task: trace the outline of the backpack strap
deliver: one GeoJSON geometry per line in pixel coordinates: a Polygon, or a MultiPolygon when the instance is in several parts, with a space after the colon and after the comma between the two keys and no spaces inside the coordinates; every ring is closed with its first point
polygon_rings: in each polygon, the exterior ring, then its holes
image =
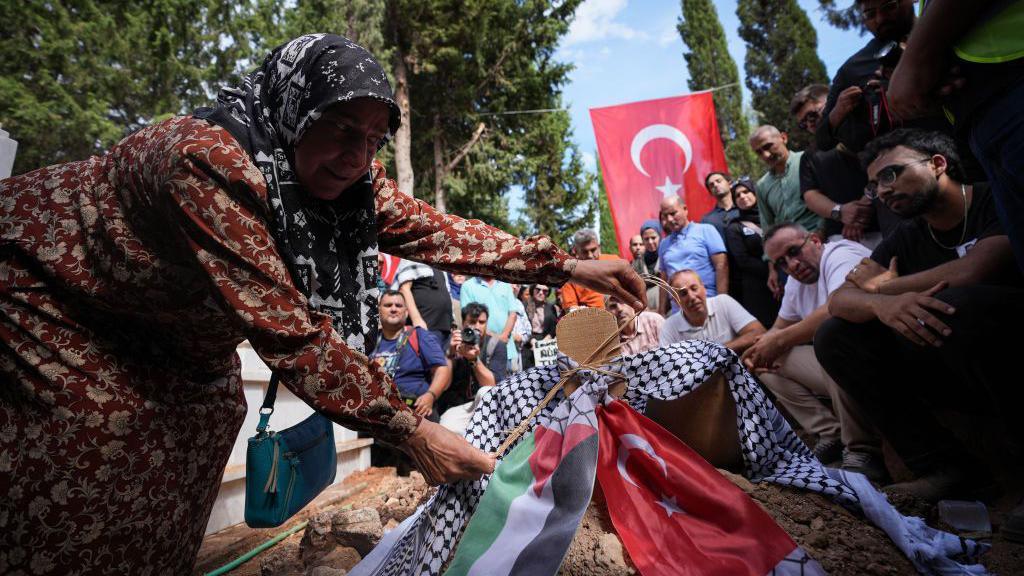
{"type": "Polygon", "coordinates": [[[404,329],[407,336],[407,340],[408,344],[412,347],[413,351],[419,356],[419,351],[418,332],[415,326],[406,326],[404,329]]]}

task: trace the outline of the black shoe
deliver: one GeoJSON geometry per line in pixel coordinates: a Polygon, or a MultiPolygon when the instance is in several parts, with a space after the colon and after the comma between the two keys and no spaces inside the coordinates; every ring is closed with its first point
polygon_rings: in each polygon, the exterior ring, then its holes
{"type": "Polygon", "coordinates": [[[1008,514],[1004,522],[1000,532],[1006,540],[1018,543],[1024,543],[1024,503],[1021,503],[1008,514]]]}
{"type": "Polygon", "coordinates": [[[899,492],[907,494],[934,504],[940,500],[956,497],[963,489],[968,476],[963,470],[956,468],[945,468],[933,472],[914,480],[890,485],[885,488],[886,491],[899,492]]]}
{"type": "Polygon", "coordinates": [[[854,452],[844,449],[842,455],[842,469],[850,472],[861,473],[873,482],[881,484],[891,480],[888,471],[880,454],[864,452],[854,452]]]}
{"type": "Polygon", "coordinates": [[[833,466],[839,462],[843,456],[843,446],[840,438],[831,438],[827,439],[819,439],[813,450],[814,456],[825,466],[833,466]]]}

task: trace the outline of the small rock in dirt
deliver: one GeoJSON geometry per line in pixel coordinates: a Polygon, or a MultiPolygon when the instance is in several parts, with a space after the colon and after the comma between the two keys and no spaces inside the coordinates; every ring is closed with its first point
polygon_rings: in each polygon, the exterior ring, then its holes
{"type": "Polygon", "coordinates": [[[332,533],[332,521],[334,513],[330,511],[323,511],[311,517],[300,542],[300,555],[305,565],[315,565],[317,560],[328,553],[336,547],[335,539],[332,533]]]}
{"type": "Polygon", "coordinates": [[[374,508],[361,508],[361,509],[336,512],[333,517],[332,526],[332,532],[338,545],[354,548],[360,555],[364,555],[374,548],[382,536],[383,530],[380,516],[374,508]]]}
{"type": "Polygon", "coordinates": [[[338,547],[330,553],[317,561],[318,568],[328,568],[337,571],[343,574],[360,562],[361,556],[354,548],[348,547],[338,547]]]}
{"type": "Polygon", "coordinates": [[[317,566],[306,571],[306,576],[344,576],[347,574],[347,570],[334,568],[327,566],[317,566]]]}
{"type": "Polygon", "coordinates": [[[282,542],[269,552],[260,564],[260,576],[302,576],[303,572],[302,568],[303,564],[300,558],[299,550],[299,546],[297,542],[282,542]]]}
{"type": "Polygon", "coordinates": [[[824,519],[820,516],[814,518],[811,522],[810,527],[812,531],[822,531],[825,527],[825,523],[824,519]]]}

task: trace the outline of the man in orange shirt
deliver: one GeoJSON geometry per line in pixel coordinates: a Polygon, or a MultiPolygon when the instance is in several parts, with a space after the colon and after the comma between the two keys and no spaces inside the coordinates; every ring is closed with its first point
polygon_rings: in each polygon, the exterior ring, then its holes
{"type": "MultiPolygon", "coordinates": [[[[604,308],[604,295],[576,283],[566,283],[560,290],[560,295],[563,308],[567,312],[579,307],[589,307],[604,308]]],[[[598,236],[592,229],[583,229],[574,234],[572,251],[575,257],[580,260],[616,260],[621,258],[614,255],[601,254],[598,236]]]]}

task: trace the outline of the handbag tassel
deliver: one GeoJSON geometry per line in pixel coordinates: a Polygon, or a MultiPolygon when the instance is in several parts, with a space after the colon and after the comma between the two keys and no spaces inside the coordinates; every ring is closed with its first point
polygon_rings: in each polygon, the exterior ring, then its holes
{"type": "Polygon", "coordinates": [[[277,493],[277,482],[279,453],[279,443],[275,442],[274,445],[274,453],[272,465],[268,478],[263,490],[264,493],[277,493]]]}

